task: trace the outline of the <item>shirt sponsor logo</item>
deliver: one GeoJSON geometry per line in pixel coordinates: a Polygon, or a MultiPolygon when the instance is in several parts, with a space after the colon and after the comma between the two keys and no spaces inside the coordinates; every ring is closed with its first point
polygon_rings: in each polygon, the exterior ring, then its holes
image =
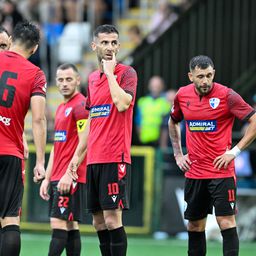
{"type": "Polygon", "coordinates": [[[216,120],[188,120],[187,122],[189,130],[192,132],[212,132],[217,130],[217,124],[216,120]]]}
{"type": "Polygon", "coordinates": [[[215,109],[219,106],[220,100],[219,98],[210,98],[209,101],[210,106],[214,109],[215,109]]]}
{"type": "Polygon", "coordinates": [[[0,115],[0,122],[1,122],[7,126],[11,125],[10,124],[11,118],[8,118],[0,115]]]}
{"type": "Polygon", "coordinates": [[[55,131],[54,141],[57,142],[65,142],[66,140],[66,131],[55,131]]]}
{"type": "Polygon", "coordinates": [[[65,116],[67,117],[70,113],[72,111],[72,107],[70,107],[66,109],[65,112],[65,116]]]}
{"type": "Polygon", "coordinates": [[[104,104],[106,105],[101,105],[92,107],[90,110],[90,114],[91,118],[105,117],[109,116],[111,108],[111,105],[109,104],[104,104]]]}

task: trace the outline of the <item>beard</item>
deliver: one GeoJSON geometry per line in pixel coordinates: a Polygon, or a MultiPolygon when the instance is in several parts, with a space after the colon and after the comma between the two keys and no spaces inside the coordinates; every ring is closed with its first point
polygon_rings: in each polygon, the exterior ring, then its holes
{"type": "Polygon", "coordinates": [[[204,86],[203,87],[198,85],[196,85],[196,89],[200,95],[206,95],[211,91],[212,85],[208,84],[204,86]]]}

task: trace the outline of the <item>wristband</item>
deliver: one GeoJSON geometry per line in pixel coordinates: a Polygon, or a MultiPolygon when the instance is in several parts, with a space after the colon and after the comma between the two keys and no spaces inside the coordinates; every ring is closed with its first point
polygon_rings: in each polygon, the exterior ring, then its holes
{"type": "Polygon", "coordinates": [[[237,147],[239,146],[236,146],[234,147],[230,150],[226,151],[225,154],[231,154],[235,156],[236,158],[241,152],[241,150],[237,147]]]}

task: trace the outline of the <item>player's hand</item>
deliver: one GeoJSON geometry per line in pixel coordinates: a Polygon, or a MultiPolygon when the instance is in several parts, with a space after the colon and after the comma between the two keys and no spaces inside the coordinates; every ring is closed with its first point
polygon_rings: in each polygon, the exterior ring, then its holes
{"type": "Polygon", "coordinates": [[[113,74],[114,74],[115,67],[117,63],[115,54],[113,51],[112,56],[112,60],[108,60],[102,59],[102,63],[103,71],[106,75],[107,76],[113,74]]]}
{"type": "Polygon", "coordinates": [[[40,189],[40,197],[44,200],[48,201],[50,198],[49,194],[48,193],[49,186],[50,182],[48,179],[44,179],[41,184],[40,189]]]}
{"type": "Polygon", "coordinates": [[[45,170],[44,166],[40,164],[36,164],[36,166],[34,168],[33,173],[34,171],[34,175],[33,179],[35,183],[38,183],[45,178],[45,170]]]}
{"type": "Polygon", "coordinates": [[[188,155],[188,154],[184,155],[179,155],[175,157],[176,163],[180,169],[181,170],[184,172],[187,172],[190,168],[190,166],[192,163],[189,158],[188,155]]]}
{"type": "Polygon", "coordinates": [[[60,180],[57,185],[57,188],[61,195],[62,194],[66,194],[70,192],[71,185],[73,181],[69,174],[67,173],[65,173],[60,180]]]}
{"type": "Polygon", "coordinates": [[[214,159],[213,164],[215,169],[220,169],[222,168],[227,169],[227,168],[229,164],[235,157],[233,154],[228,154],[227,152],[223,154],[224,155],[219,156],[214,159]]]}
{"type": "Polygon", "coordinates": [[[78,178],[77,171],[79,164],[79,158],[77,156],[73,156],[73,157],[70,162],[68,166],[68,168],[66,172],[71,178],[73,180],[77,180],[78,178]]]}

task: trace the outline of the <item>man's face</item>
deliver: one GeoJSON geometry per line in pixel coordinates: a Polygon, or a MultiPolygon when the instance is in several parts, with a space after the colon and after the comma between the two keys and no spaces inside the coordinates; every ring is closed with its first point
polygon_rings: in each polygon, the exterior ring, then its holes
{"type": "Polygon", "coordinates": [[[5,32],[1,32],[3,33],[0,33],[0,52],[3,51],[8,50],[10,46],[10,38],[5,32]]]}
{"type": "Polygon", "coordinates": [[[207,95],[210,91],[212,89],[214,76],[215,74],[215,70],[213,69],[214,68],[210,66],[205,69],[201,69],[198,67],[195,68],[195,69],[188,73],[188,74],[190,81],[194,83],[196,91],[197,91],[199,95],[204,96],[202,95],[207,95]]]}
{"type": "Polygon", "coordinates": [[[99,33],[99,34],[92,43],[92,50],[96,52],[98,59],[98,60],[100,63],[102,59],[107,60],[111,60],[114,53],[116,55],[119,50],[120,46],[118,35],[115,33],[109,33],[111,34],[103,33],[99,33]]]}
{"type": "Polygon", "coordinates": [[[77,92],[77,87],[79,86],[80,82],[80,76],[71,68],[69,68],[64,70],[58,69],[56,75],[56,80],[57,86],[60,92],[63,96],[64,98],[69,99],[77,92]]]}

